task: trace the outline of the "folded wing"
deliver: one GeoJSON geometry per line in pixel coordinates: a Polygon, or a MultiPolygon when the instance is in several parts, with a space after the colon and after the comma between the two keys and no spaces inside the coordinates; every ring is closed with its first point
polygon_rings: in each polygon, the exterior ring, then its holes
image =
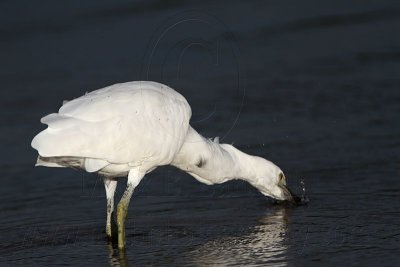
{"type": "MultiPolygon", "coordinates": [[[[48,128],[38,134],[32,141],[32,147],[37,150],[42,157],[81,157],[105,160],[112,163],[129,163],[160,158],[160,164],[168,164],[175,154],[180,148],[186,136],[191,112],[189,105],[182,96],[170,88],[160,84],[144,82],[136,82],[134,83],[120,84],[98,90],[66,103],[60,108],[59,113],[53,113],[42,118],[41,122],[48,125],[48,128]]],[[[99,161],[93,163],[93,168],[98,168],[99,161]]]]}

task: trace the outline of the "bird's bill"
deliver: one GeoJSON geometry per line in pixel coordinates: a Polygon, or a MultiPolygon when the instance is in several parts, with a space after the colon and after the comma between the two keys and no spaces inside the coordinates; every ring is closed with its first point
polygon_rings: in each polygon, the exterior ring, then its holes
{"type": "Polygon", "coordinates": [[[283,191],[285,200],[284,198],[284,200],[294,204],[301,204],[302,202],[301,197],[300,197],[295,194],[285,185],[281,184],[280,187],[283,191]]]}

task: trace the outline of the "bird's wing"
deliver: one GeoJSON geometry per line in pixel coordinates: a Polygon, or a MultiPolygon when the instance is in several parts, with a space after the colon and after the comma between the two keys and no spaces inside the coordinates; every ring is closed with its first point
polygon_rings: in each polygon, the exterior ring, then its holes
{"type": "Polygon", "coordinates": [[[179,149],[185,139],[191,113],[190,107],[184,97],[169,87],[157,83],[147,82],[136,82],[116,85],[95,91],[68,102],[60,108],[59,113],[51,114],[45,117],[41,121],[49,126],[32,140],[32,146],[37,149],[40,155],[45,157],[68,156],[103,159],[113,163],[130,163],[157,158],[162,162],[158,164],[168,164],[179,149]]]}

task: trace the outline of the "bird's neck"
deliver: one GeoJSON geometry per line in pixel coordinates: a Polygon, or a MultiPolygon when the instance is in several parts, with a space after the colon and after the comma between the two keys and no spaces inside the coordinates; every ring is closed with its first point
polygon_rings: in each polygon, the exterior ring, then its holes
{"type": "Polygon", "coordinates": [[[208,184],[216,184],[235,179],[241,179],[247,181],[257,188],[257,169],[255,167],[259,158],[254,156],[249,155],[242,152],[231,145],[227,144],[221,144],[217,141],[213,141],[205,138],[199,134],[192,128],[190,128],[185,141],[181,149],[177,154],[171,164],[190,174],[201,182],[208,184]]]}

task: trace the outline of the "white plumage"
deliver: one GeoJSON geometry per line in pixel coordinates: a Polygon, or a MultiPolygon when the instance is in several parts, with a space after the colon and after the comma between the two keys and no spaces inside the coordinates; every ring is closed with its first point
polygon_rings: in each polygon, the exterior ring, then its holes
{"type": "Polygon", "coordinates": [[[188,129],[191,110],[185,98],[175,91],[168,87],[157,83],[149,82],[132,82],[115,85],[91,92],[83,96],[68,102],[61,107],[58,113],[54,113],[44,117],[41,121],[49,126],[46,130],[37,135],[32,142],[32,146],[37,149],[42,157],[76,157],[88,159],[96,159],[96,164],[86,164],[89,166],[97,164],[98,168],[85,169],[92,172],[100,169],[110,164],[127,164],[133,167],[141,165],[151,165],[156,166],[169,164],[182,145],[188,129]]]}
{"type": "Polygon", "coordinates": [[[160,83],[144,81],[138,81],[117,84],[88,93],[78,98],[64,103],[57,113],[50,114],[41,119],[42,123],[47,124],[48,128],[38,134],[32,141],[32,145],[39,153],[37,165],[52,167],[72,167],[103,175],[107,194],[107,236],[112,237],[111,220],[114,204],[114,193],[118,177],[128,175],[128,186],[118,206],[118,243],[120,248],[124,248],[124,223],[130,198],[134,189],[146,173],[161,165],[171,164],[187,172],[201,182],[208,184],[220,183],[233,179],[242,179],[247,181],[265,195],[282,200],[295,199],[286,186],[285,178],[281,170],[274,164],[262,158],[248,155],[227,144],[219,144],[218,137],[212,141],[201,136],[190,126],[191,108],[183,96],[169,87],[160,83]]]}

